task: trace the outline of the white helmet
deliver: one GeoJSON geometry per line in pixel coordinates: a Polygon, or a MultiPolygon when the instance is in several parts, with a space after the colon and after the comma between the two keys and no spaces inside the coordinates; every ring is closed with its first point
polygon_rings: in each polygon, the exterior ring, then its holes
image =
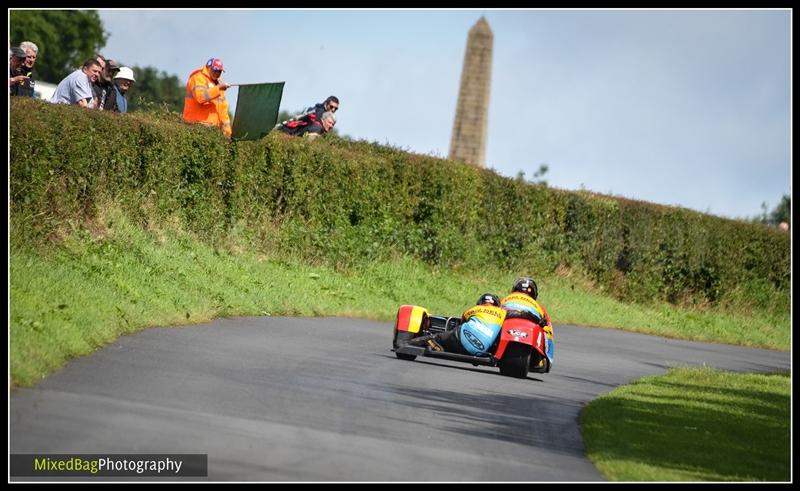
{"type": "Polygon", "coordinates": [[[125,79],[130,81],[135,82],[134,74],[131,68],[127,67],[121,67],[118,72],[114,77],[114,79],[125,79]]]}

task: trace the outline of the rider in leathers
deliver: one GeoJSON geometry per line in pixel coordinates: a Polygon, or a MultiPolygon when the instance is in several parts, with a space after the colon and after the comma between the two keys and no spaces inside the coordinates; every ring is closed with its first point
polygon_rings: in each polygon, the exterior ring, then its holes
{"type": "Polygon", "coordinates": [[[476,356],[490,356],[489,352],[499,335],[507,312],[500,306],[499,296],[489,293],[481,295],[475,305],[464,312],[461,318],[462,322],[457,327],[432,336],[426,336],[413,340],[410,344],[425,346],[429,346],[435,351],[445,351],[476,356]]]}
{"type": "Polygon", "coordinates": [[[502,307],[508,311],[514,311],[527,312],[531,314],[543,328],[546,335],[546,344],[545,348],[546,354],[551,364],[554,359],[554,332],[550,318],[543,306],[537,301],[538,295],[538,288],[534,280],[528,277],[524,277],[517,280],[513,286],[510,294],[501,300],[502,307]]]}

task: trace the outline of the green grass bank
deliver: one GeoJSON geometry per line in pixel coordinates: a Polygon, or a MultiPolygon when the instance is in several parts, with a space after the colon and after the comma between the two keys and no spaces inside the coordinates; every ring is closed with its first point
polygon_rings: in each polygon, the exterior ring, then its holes
{"type": "Polygon", "coordinates": [[[591,402],[582,413],[582,431],[589,458],[607,479],[615,481],[751,481],[791,482],[791,380],[788,373],[770,374],[735,374],[716,371],[708,368],[675,368],[666,375],[646,377],[628,385],[620,387],[591,402]]]}
{"type": "MultiPolygon", "coordinates": [[[[398,306],[405,303],[421,304],[439,313],[459,314],[483,291],[507,292],[517,274],[487,270],[461,271],[433,267],[409,256],[365,263],[344,270],[287,253],[270,255],[245,250],[246,240],[231,234],[224,246],[211,246],[179,228],[144,229],[130,221],[119,209],[108,204],[89,228],[78,227],[51,245],[33,248],[26,242],[11,244],[11,372],[13,385],[31,385],[63,365],[69,358],[87,354],[122,335],[155,325],[192,324],[223,316],[261,315],[348,316],[392,321],[398,306]]],[[[539,277],[541,297],[556,322],[619,328],[672,337],[787,350],[789,346],[789,317],[753,317],[750,312],[719,311],[696,308],[677,308],[665,302],[648,305],[623,303],[594,288],[588,279],[570,271],[539,277]]]]}

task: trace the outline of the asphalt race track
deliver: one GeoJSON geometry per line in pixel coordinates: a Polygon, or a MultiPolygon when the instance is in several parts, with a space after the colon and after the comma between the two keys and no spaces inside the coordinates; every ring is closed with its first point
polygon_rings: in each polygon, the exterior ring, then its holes
{"type": "Polygon", "coordinates": [[[557,325],[554,372],[516,379],[499,375],[498,369],[428,358],[402,362],[391,352],[392,324],[341,318],[257,318],[219,319],[209,324],[175,328],[153,328],[119,340],[87,357],[77,359],[33,388],[10,391],[10,453],[143,454],[208,454],[208,478],[183,478],[193,481],[597,481],[603,478],[585,456],[578,423],[581,408],[600,394],[645,375],[658,374],[675,365],[706,365],[726,370],[756,372],[790,369],[790,353],[674,340],[619,331],[557,325]]]}

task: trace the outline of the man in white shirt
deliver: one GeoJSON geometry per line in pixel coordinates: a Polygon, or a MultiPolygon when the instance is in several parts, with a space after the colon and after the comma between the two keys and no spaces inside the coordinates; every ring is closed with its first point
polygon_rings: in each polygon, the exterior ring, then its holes
{"type": "Polygon", "coordinates": [[[102,67],[96,59],[93,58],[86,61],[81,69],[74,71],[60,82],[49,102],[60,104],[76,104],[82,107],[94,108],[93,94],[91,84],[98,79],[102,71],[102,67]]]}

